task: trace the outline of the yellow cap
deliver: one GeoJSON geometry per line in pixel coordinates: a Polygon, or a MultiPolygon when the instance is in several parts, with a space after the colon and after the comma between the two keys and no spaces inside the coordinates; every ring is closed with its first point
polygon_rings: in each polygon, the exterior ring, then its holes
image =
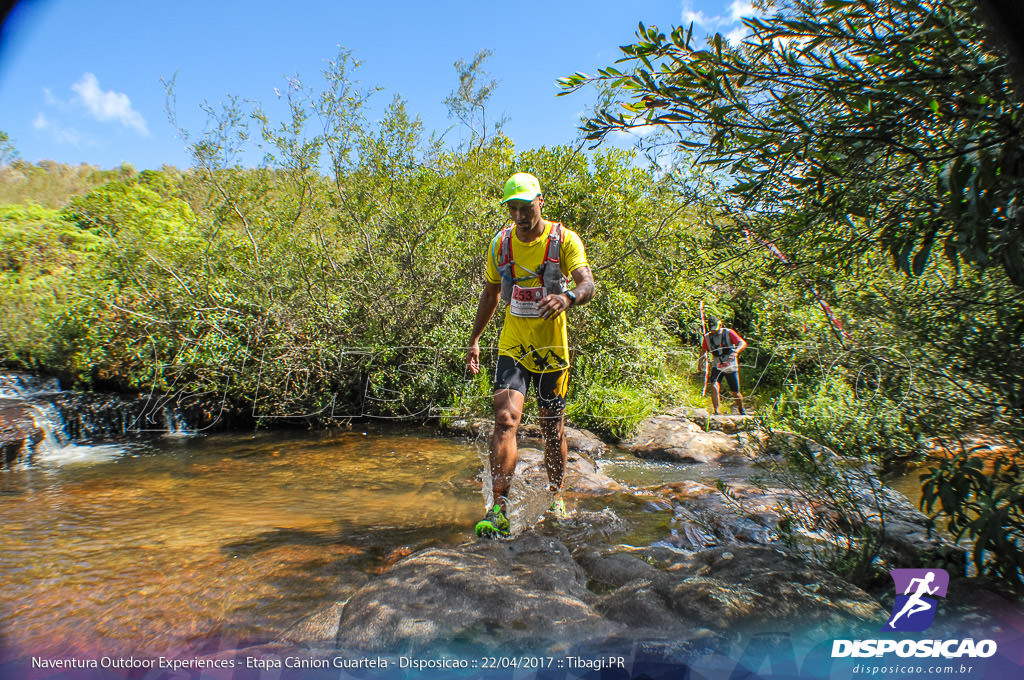
{"type": "Polygon", "coordinates": [[[507,180],[504,186],[504,197],[501,203],[504,204],[511,200],[518,200],[531,201],[542,193],[538,179],[533,175],[526,173],[516,173],[507,180]]]}

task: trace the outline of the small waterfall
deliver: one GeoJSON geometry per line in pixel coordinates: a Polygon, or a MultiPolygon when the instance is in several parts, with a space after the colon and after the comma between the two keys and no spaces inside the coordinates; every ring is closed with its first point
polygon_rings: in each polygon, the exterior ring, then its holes
{"type": "Polygon", "coordinates": [[[171,408],[164,406],[162,410],[164,429],[163,435],[169,437],[178,437],[191,436],[196,434],[195,429],[190,427],[183,416],[178,412],[171,408]]]}
{"type": "Polygon", "coordinates": [[[34,422],[44,433],[44,437],[37,448],[50,449],[59,449],[73,444],[66,432],[64,420],[55,406],[51,403],[35,401],[28,402],[35,415],[34,422]]]}
{"type": "Polygon", "coordinates": [[[140,435],[157,434],[179,437],[195,434],[183,414],[177,411],[169,399],[157,399],[150,396],[134,396],[106,393],[85,393],[62,390],[57,379],[18,373],[0,373],[0,467],[20,462],[29,465],[38,463],[57,464],[109,460],[123,455],[137,444],[140,435]]]}

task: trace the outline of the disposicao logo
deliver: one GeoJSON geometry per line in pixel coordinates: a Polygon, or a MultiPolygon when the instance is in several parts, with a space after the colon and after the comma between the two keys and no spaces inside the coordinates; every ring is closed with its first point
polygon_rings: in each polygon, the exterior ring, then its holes
{"type": "Polygon", "coordinates": [[[949,582],[949,574],[943,569],[895,569],[890,571],[897,593],[891,616],[884,628],[886,630],[906,632],[919,632],[925,630],[933,624],[938,602],[933,597],[945,597],[949,582]]]}
{"type": "MultiPolygon", "coordinates": [[[[896,569],[889,571],[895,585],[896,597],[890,617],[882,630],[889,632],[919,632],[928,629],[934,621],[938,602],[935,597],[945,598],[949,582],[949,575],[944,569],[896,569]]],[[[927,639],[918,640],[872,639],[868,640],[834,640],[831,657],[835,658],[848,657],[880,657],[894,652],[899,657],[987,658],[994,655],[998,649],[994,640],[952,639],[947,640],[927,639]]]]}

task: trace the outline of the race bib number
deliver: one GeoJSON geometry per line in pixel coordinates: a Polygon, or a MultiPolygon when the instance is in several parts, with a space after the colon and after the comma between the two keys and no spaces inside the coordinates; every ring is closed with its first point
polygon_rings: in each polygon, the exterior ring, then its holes
{"type": "Polygon", "coordinates": [[[723,362],[716,364],[718,370],[723,373],[734,373],[738,371],[738,363],[736,357],[723,362]]]}
{"type": "Polygon", "coordinates": [[[525,288],[515,284],[513,288],[510,305],[510,309],[513,316],[522,317],[530,317],[534,318],[542,316],[541,315],[538,305],[543,296],[543,289],[541,286],[525,288]]]}

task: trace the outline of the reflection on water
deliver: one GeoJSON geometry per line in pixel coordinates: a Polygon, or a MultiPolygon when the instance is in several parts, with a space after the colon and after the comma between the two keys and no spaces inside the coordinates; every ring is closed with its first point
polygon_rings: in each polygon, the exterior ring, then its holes
{"type": "MultiPolygon", "coordinates": [[[[236,648],[274,639],[293,624],[330,603],[343,600],[369,578],[406,554],[432,544],[455,544],[468,540],[484,506],[478,477],[483,465],[477,445],[427,435],[356,431],[161,438],[146,449],[127,450],[98,447],[63,447],[14,470],[0,470],[0,656],[185,655],[203,650],[236,648]]],[[[587,517],[628,518],[629,530],[615,540],[645,546],[666,536],[673,511],[663,502],[642,492],[577,501],[578,540],[590,541],[589,531],[615,531],[616,521],[588,522],[587,517]]],[[[600,462],[603,472],[636,489],[687,480],[709,483],[748,475],[750,466],[683,465],[641,460],[616,450],[600,462]]],[[[551,499],[540,493],[534,514],[543,513],[551,499]]]]}
{"type": "Polygon", "coordinates": [[[481,464],[474,446],[427,436],[345,433],[228,435],[162,440],[157,450],[111,458],[110,450],[78,450],[75,461],[49,460],[0,474],[0,635],[8,650],[39,653],[111,654],[181,652],[220,630],[229,629],[239,642],[269,639],[327,602],[337,600],[391,560],[427,544],[465,540],[482,507],[477,479],[481,464]]]}
{"type": "Polygon", "coordinates": [[[600,461],[600,468],[602,472],[625,484],[636,488],[655,487],[662,485],[686,481],[695,481],[713,485],[715,480],[729,481],[741,481],[759,473],[754,465],[743,462],[731,461],[725,465],[718,463],[704,463],[682,464],[650,459],[639,459],[624,451],[611,447],[608,458],[600,461]]]}
{"type": "Polygon", "coordinates": [[[889,476],[884,480],[886,485],[901,493],[908,498],[915,507],[919,507],[922,496],[922,477],[926,477],[931,473],[933,468],[926,465],[918,467],[913,467],[903,473],[889,476]]]}

